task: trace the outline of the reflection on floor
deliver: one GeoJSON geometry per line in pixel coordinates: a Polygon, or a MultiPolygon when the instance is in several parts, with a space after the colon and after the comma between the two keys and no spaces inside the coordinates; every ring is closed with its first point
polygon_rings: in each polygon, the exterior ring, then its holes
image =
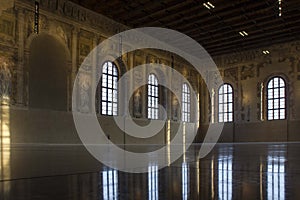
{"type": "Polygon", "coordinates": [[[114,200],[123,199],[136,200],[181,199],[185,200],[190,199],[220,199],[224,200],[235,199],[300,199],[300,159],[298,155],[300,148],[300,143],[270,143],[266,144],[262,143],[252,144],[218,144],[210,154],[201,160],[195,159],[200,145],[193,145],[184,157],[167,167],[159,170],[155,163],[149,163],[148,173],[138,174],[120,172],[102,165],[95,160],[82,146],[28,145],[12,145],[8,148],[2,148],[1,152],[0,195],[1,200],[35,199],[50,200],[58,199],[65,200],[73,199],[78,200],[114,200]],[[7,155],[10,155],[8,160],[7,155]]]}

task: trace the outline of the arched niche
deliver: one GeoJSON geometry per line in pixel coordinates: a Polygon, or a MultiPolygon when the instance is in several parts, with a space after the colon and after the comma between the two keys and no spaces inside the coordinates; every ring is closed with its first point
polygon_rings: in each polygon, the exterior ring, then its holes
{"type": "Polygon", "coordinates": [[[68,56],[65,46],[60,43],[57,39],[50,35],[46,34],[40,34],[33,39],[30,45],[29,50],[29,59],[28,78],[29,107],[32,108],[44,109],[59,110],[66,111],[68,103],[67,102],[68,80],[67,76],[68,56]]]}

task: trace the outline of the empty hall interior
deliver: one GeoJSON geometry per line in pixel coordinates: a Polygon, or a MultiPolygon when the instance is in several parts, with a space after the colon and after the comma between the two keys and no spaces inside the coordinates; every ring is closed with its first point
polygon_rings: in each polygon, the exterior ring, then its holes
{"type": "Polygon", "coordinates": [[[300,199],[300,0],[184,0],[14,0],[0,0],[0,200],[180,200],[217,199],[221,200],[246,199],[275,200],[300,199]]]}

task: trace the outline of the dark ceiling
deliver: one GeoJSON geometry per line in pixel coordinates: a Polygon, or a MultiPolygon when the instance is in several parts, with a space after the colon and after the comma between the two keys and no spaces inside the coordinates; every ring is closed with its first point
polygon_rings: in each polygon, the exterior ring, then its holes
{"type": "Polygon", "coordinates": [[[194,0],[139,0],[71,0],[78,4],[102,14],[119,22],[133,28],[150,26],[170,28],[182,32],[196,40],[212,55],[216,55],[239,52],[239,51],[263,47],[278,43],[296,40],[300,39],[300,0],[282,0],[282,16],[279,18],[279,4],[278,0],[209,0],[216,7],[210,10],[202,5],[208,1],[194,0]],[[245,30],[249,36],[243,37],[238,33],[245,30]]]}

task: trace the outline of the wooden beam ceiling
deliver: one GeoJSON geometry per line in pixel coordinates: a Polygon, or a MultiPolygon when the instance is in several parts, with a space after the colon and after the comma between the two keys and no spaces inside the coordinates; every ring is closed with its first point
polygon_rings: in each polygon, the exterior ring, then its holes
{"type": "Polygon", "coordinates": [[[283,1],[283,12],[282,17],[278,17],[278,0],[266,0],[262,1],[242,0],[238,1],[234,0],[209,0],[215,5],[214,9],[209,10],[203,6],[203,0],[158,0],[156,1],[148,0],[73,0],[72,1],[87,8],[111,18],[132,28],[152,26],[160,27],[164,27],[177,30],[193,38],[206,48],[211,55],[217,55],[230,53],[248,49],[257,48],[272,44],[300,39],[300,0],[295,0],[283,1]],[[248,31],[249,36],[243,37],[239,35],[239,31],[248,31]]]}

